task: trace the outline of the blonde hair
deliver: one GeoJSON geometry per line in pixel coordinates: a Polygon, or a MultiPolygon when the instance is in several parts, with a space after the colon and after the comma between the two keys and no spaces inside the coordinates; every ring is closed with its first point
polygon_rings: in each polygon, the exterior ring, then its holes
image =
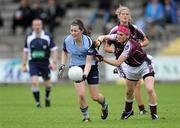
{"type": "Polygon", "coordinates": [[[130,18],[129,21],[130,23],[132,20],[131,13],[129,8],[125,6],[119,5],[120,6],[116,9],[115,14],[117,15],[122,14],[120,13],[124,10],[127,10],[129,13],[130,18]]]}

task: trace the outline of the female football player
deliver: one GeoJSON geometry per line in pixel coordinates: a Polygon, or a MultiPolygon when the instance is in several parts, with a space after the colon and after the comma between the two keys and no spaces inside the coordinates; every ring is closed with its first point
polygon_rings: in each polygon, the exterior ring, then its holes
{"type": "Polygon", "coordinates": [[[85,96],[85,81],[86,79],[89,86],[89,91],[92,99],[97,102],[103,107],[101,109],[102,113],[101,117],[104,121],[107,118],[108,114],[108,104],[104,96],[100,93],[98,88],[99,82],[99,74],[97,62],[95,58],[96,51],[92,40],[89,36],[89,32],[86,30],[82,21],[78,19],[76,19],[71,23],[70,28],[70,35],[67,36],[64,40],[64,44],[61,55],[61,65],[62,65],[59,70],[59,76],[62,77],[62,74],[65,68],[65,65],[69,54],[70,59],[70,63],[69,66],[78,66],[82,68],[84,74],[82,80],[74,82],[75,88],[78,95],[79,103],[81,112],[82,112],[84,122],[89,122],[90,120],[88,108],[87,100],[85,96]]]}
{"type": "MultiPolygon", "coordinates": [[[[129,8],[124,6],[120,6],[116,11],[117,18],[119,19],[119,23],[113,28],[111,29],[109,35],[117,33],[118,25],[122,25],[127,26],[130,30],[130,37],[136,40],[140,41],[141,48],[147,46],[149,41],[148,40],[145,34],[139,29],[135,25],[131,24],[131,19],[132,21],[131,14],[129,8]]],[[[147,111],[146,111],[142,100],[141,91],[141,80],[140,80],[136,83],[135,90],[135,98],[138,104],[139,112],[142,115],[147,113],[147,111]]],[[[104,50],[109,53],[114,53],[114,55],[116,56],[116,60],[119,56],[118,52],[120,48],[121,49],[117,43],[113,41],[107,41],[104,46],[104,50]],[[113,45],[116,47],[111,47],[111,45],[113,45]]],[[[126,66],[125,64],[121,66],[118,66],[117,68],[121,75],[122,74],[124,75],[121,77],[125,77],[126,70],[126,66]]]]}
{"type": "Polygon", "coordinates": [[[126,78],[126,94],[125,109],[121,115],[121,119],[127,119],[132,115],[134,114],[132,106],[133,104],[133,100],[134,96],[133,96],[135,88],[139,80],[143,78],[148,95],[149,101],[150,111],[152,119],[158,119],[157,112],[157,106],[156,95],[154,87],[154,70],[153,63],[151,60],[143,50],[140,43],[139,43],[135,40],[131,38],[130,37],[130,33],[131,35],[130,29],[124,26],[120,25],[119,25],[117,30],[117,34],[100,36],[101,42],[105,39],[112,40],[116,40],[116,42],[121,48],[122,49],[118,52],[119,56],[116,60],[112,60],[107,58],[105,58],[98,54],[96,56],[98,61],[104,61],[104,62],[114,66],[120,66],[124,61],[127,65],[126,78]]]}

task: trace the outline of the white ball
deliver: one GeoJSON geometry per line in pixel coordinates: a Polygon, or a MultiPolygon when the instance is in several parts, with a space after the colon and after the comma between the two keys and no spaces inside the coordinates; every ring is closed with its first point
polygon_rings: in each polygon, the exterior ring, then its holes
{"type": "Polygon", "coordinates": [[[77,81],[78,81],[82,80],[83,72],[82,68],[81,68],[77,66],[73,66],[69,69],[68,74],[68,76],[70,80],[77,81]]]}

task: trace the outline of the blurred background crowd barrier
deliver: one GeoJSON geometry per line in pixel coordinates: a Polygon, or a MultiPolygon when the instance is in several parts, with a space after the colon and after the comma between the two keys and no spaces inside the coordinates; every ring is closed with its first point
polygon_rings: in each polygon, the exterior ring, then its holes
{"type": "MultiPolygon", "coordinates": [[[[92,38],[95,39],[98,35],[107,34],[110,29],[117,24],[118,21],[115,14],[115,10],[121,5],[128,6],[131,10],[134,25],[135,24],[143,30],[150,40],[150,44],[145,48],[146,52],[154,57],[156,72],[156,81],[180,81],[180,67],[178,66],[180,59],[180,1],[178,0],[104,0],[93,0],[89,1],[83,0],[46,0],[48,1],[40,0],[0,0],[0,69],[1,73],[0,78],[0,83],[17,82],[29,82],[29,77],[27,73],[23,74],[20,70],[21,59],[25,35],[31,31],[31,21],[35,18],[41,18],[43,21],[45,26],[45,30],[49,31],[53,36],[59,48],[59,56],[61,51],[63,40],[68,33],[69,35],[69,26],[73,19],[78,18],[82,19],[85,24],[92,32],[92,38]],[[158,14],[154,16],[151,7],[151,3],[156,3],[159,8],[158,14]]],[[[101,81],[113,81],[119,79],[112,72],[113,67],[102,63],[100,66],[101,81]]],[[[55,71],[52,76],[53,82],[58,82],[55,71]]],[[[102,49],[99,49],[101,53],[112,58],[112,55],[104,53],[102,49]]],[[[66,73],[64,80],[68,80],[66,73]]]]}

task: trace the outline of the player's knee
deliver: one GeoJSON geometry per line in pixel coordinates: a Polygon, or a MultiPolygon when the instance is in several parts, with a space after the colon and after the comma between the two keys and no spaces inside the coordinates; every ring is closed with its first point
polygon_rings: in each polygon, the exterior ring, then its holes
{"type": "Polygon", "coordinates": [[[45,89],[46,87],[46,90],[51,90],[51,85],[46,85],[45,89]]]}
{"type": "Polygon", "coordinates": [[[38,82],[34,81],[32,81],[32,86],[34,87],[38,87],[38,82]]]}
{"type": "Polygon", "coordinates": [[[148,89],[147,93],[148,91],[148,95],[150,95],[150,96],[154,94],[154,90],[152,89],[148,89]]]}
{"type": "Polygon", "coordinates": [[[95,101],[98,101],[99,100],[98,96],[94,95],[90,97],[92,98],[91,99],[95,101]]]}
{"type": "Polygon", "coordinates": [[[133,97],[133,91],[128,91],[126,92],[126,96],[128,99],[132,99],[133,97]]]}

